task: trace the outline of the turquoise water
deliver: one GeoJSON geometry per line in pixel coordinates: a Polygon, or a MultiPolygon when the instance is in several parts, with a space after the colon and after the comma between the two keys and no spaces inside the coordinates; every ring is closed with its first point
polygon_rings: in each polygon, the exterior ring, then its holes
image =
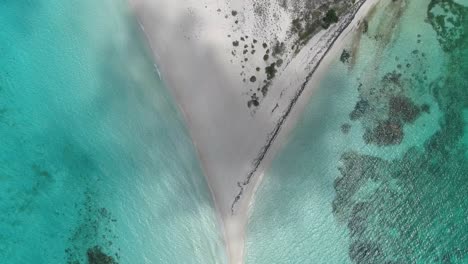
{"type": "Polygon", "coordinates": [[[224,252],[210,196],[188,135],[173,101],[163,87],[144,45],[136,23],[124,1],[111,0],[97,1],[6,1],[0,3],[0,144],[0,263],[132,263],[225,263],[224,252]]]}
{"type": "Polygon", "coordinates": [[[246,263],[468,263],[468,134],[468,8],[463,0],[382,0],[377,9],[367,18],[369,30],[364,30],[345,48],[353,55],[347,63],[336,58],[327,75],[316,91],[289,142],[274,162],[257,194],[248,229],[246,263]]]}

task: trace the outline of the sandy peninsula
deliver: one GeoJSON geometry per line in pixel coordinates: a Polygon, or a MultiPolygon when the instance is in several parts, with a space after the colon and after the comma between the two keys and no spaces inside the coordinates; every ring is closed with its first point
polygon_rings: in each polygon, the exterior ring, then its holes
{"type": "Polygon", "coordinates": [[[229,263],[234,264],[243,263],[245,227],[253,195],[260,182],[264,172],[296,123],[331,59],[342,52],[342,43],[354,33],[362,29],[363,19],[369,10],[378,0],[358,0],[349,6],[337,6],[339,21],[333,23],[333,17],[324,7],[323,3],[310,4],[314,1],[228,0],[129,0],[151,47],[163,80],[174,96],[183,113],[191,136],[196,148],[219,215],[229,263]],[[328,14],[331,22],[324,20],[324,14],[328,14]],[[314,10],[310,14],[302,10],[314,10]]]}

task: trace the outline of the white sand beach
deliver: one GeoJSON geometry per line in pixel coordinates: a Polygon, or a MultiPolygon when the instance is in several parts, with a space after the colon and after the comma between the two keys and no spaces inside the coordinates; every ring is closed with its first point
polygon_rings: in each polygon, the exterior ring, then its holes
{"type": "Polygon", "coordinates": [[[174,96],[183,113],[191,136],[195,145],[217,209],[224,236],[229,263],[234,264],[243,263],[244,237],[249,208],[255,191],[261,181],[263,173],[286,140],[288,133],[292,130],[331,60],[342,52],[342,44],[359,29],[363,18],[378,0],[356,1],[355,7],[357,12],[349,12],[349,17],[341,17],[339,22],[318,33],[296,52],[289,46],[295,41],[288,32],[291,26],[292,10],[280,6],[280,1],[254,0],[129,0],[147,37],[163,80],[174,96]],[[282,41],[289,48],[275,56],[273,47],[282,41]],[[265,68],[275,62],[277,71],[271,79],[265,68]],[[267,91],[262,91],[267,83],[267,91]]]}

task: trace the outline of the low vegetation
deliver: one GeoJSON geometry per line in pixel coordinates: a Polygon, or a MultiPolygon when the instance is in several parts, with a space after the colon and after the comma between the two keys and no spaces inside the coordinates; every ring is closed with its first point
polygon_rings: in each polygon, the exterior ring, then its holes
{"type": "Polygon", "coordinates": [[[326,14],[324,18],[322,20],[322,26],[325,30],[326,29],[332,24],[338,22],[338,16],[335,10],[333,9],[329,9],[326,14]]]}

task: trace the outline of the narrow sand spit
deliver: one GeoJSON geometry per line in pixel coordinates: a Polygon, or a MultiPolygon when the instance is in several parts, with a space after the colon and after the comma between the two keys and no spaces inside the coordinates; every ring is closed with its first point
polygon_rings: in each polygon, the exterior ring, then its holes
{"type": "Polygon", "coordinates": [[[332,58],[341,53],[344,41],[361,27],[361,21],[369,10],[379,0],[358,0],[337,23],[318,33],[296,52],[281,52],[281,57],[275,53],[280,42],[290,45],[293,41],[287,31],[291,28],[291,12],[277,6],[280,1],[246,0],[129,0],[147,38],[164,81],[175,97],[183,113],[214,199],[223,231],[229,263],[234,264],[243,263],[245,226],[247,222],[249,206],[264,172],[294,126],[332,58]],[[271,16],[275,18],[270,22],[266,19],[271,16]]]}

